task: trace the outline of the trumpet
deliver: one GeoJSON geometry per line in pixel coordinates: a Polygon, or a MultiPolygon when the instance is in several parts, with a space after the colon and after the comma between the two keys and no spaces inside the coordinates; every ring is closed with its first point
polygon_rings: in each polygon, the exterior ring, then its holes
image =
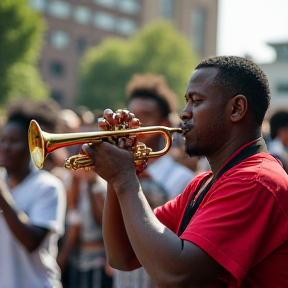
{"type": "MultiPolygon", "coordinates": [[[[39,125],[35,120],[31,120],[28,132],[28,138],[30,154],[35,166],[40,169],[43,167],[46,156],[54,150],[67,146],[89,143],[96,140],[104,140],[108,138],[132,137],[137,138],[137,135],[148,135],[163,134],[166,140],[165,147],[159,151],[152,151],[150,148],[146,149],[141,143],[133,154],[134,162],[138,163],[149,158],[160,157],[167,153],[171,146],[172,142],[172,134],[176,132],[181,133],[183,129],[179,128],[174,128],[162,126],[139,127],[139,128],[110,131],[81,132],[77,133],[63,133],[61,134],[49,133],[42,131],[39,125]]],[[[79,155],[72,156],[66,160],[64,167],[70,170],[75,170],[91,166],[93,165],[93,161],[86,155],[79,154],[79,155]]]]}

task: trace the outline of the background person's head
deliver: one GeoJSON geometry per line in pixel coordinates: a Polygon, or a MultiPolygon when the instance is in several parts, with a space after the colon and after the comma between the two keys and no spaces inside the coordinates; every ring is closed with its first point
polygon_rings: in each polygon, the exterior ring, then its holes
{"type": "Polygon", "coordinates": [[[270,127],[270,135],[272,140],[276,138],[277,138],[282,142],[284,146],[288,147],[288,111],[276,111],[271,117],[269,121],[270,127]]]}
{"type": "Polygon", "coordinates": [[[47,100],[40,102],[33,102],[26,99],[18,99],[9,103],[7,109],[6,122],[1,133],[0,146],[0,166],[5,167],[9,173],[24,170],[29,170],[30,162],[30,154],[28,142],[28,131],[31,120],[35,119],[44,131],[54,132],[57,125],[57,112],[58,114],[57,105],[53,101],[47,100]]]}
{"type": "Polygon", "coordinates": [[[30,109],[23,100],[21,111],[17,109],[14,110],[14,107],[8,107],[11,109],[8,112],[7,120],[3,128],[1,136],[0,147],[0,166],[6,168],[8,172],[14,172],[18,170],[28,170],[30,161],[30,156],[28,144],[28,128],[31,120],[32,119],[25,114],[30,112],[25,109],[30,109]]]}
{"type": "MultiPolygon", "coordinates": [[[[171,115],[177,111],[178,100],[176,95],[167,85],[163,76],[149,73],[145,74],[135,74],[128,83],[126,89],[126,93],[128,100],[128,110],[133,113],[140,121],[143,127],[148,126],[171,126],[171,115]]],[[[158,149],[160,138],[157,134],[157,136],[146,137],[141,139],[146,145],[154,150],[152,146],[158,149]]]]}

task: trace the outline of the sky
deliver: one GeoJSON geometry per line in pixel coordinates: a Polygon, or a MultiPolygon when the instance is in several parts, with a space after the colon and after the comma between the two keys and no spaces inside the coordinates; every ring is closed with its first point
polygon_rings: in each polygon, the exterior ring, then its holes
{"type": "Polygon", "coordinates": [[[218,32],[217,49],[217,55],[236,55],[241,56],[250,55],[254,61],[261,64],[271,62],[275,59],[275,53],[273,49],[265,43],[288,42],[288,0],[219,0],[218,32]]]}

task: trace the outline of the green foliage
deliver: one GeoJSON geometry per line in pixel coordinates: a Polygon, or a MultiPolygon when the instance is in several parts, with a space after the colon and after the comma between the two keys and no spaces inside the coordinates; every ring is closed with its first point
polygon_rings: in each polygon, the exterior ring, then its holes
{"type": "Polygon", "coordinates": [[[47,94],[47,91],[44,86],[40,77],[38,71],[35,66],[24,63],[19,62],[12,66],[11,67],[6,75],[6,78],[9,88],[7,95],[7,99],[20,98],[25,97],[34,100],[38,100],[46,98],[47,94]]]}
{"type": "Polygon", "coordinates": [[[42,37],[44,30],[44,23],[40,15],[31,9],[28,5],[27,0],[1,0],[0,3],[0,86],[1,95],[0,100],[0,105],[13,98],[21,96],[32,98],[45,97],[48,95],[44,85],[41,80],[37,70],[36,65],[42,43],[42,37]]]}
{"type": "Polygon", "coordinates": [[[123,93],[124,84],[129,80],[129,76],[134,72],[129,54],[130,50],[125,41],[120,39],[108,39],[95,49],[91,49],[83,61],[81,73],[81,83],[80,98],[78,98],[78,104],[84,105],[92,109],[104,109],[108,107],[122,107],[126,105],[124,100],[123,93]]]}
{"type": "Polygon", "coordinates": [[[131,77],[135,73],[146,73],[148,72],[165,75],[168,86],[179,96],[180,103],[184,103],[184,95],[187,83],[195,66],[198,57],[193,52],[191,46],[187,39],[182,35],[169,23],[165,21],[157,21],[147,26],[132,37],[127,40],[115,38],[105,40],[99,45],[91,49],[86,53],[81,66],[80,76],[79,91],[76,104],[88,106],[91,110],[110,108],[114,110],[125,107],[126,105],[125,87],[131,77]]]}

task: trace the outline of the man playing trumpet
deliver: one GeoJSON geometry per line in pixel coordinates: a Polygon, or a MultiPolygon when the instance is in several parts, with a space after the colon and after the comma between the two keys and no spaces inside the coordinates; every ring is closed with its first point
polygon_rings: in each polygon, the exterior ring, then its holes
{"type": "Polygon", "coordinates": [[[181,114],[183,135],[186,139],[186,152],[190,155],[206,156],[213,172],[205,172],[194,178],[181,195],[152,211],[143,193],[136,174],[131,153],[104,142],[96,143],[92,146],[83,145],[82,151],[94,161],[94,170],[108,182],[108,191],[104,211],[103,229],[105,244],[110,264],[119,270],[132,270],[141,266],[145,268],[159,287],[288,287],[288,178],[280,163],[268,153],[261,132],[262,121],[269,106],[270,94],[267,78],[257,65],[246,59],[234,56],[219,56],[201,62],[196,68],[188,84],[185,96],[186,104],[181,114]],[[193,207],[199,206],[193,213],[193,207]],[[192,218],[187,220],[189,213],[192,218]]]}

